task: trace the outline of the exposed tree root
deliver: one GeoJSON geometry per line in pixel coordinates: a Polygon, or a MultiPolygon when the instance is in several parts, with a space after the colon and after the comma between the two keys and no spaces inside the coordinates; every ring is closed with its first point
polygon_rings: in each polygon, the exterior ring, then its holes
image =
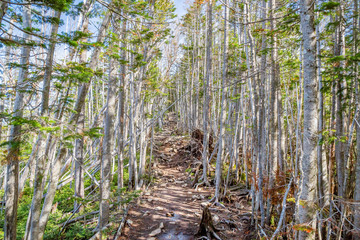
{"type": "Polygon", "coordinates": [[[209,200],[209,203],[213,203],[211,204],[214,205],[224,208],[226,208],[223,204],[219,202],[219,198],[218,200],[215,196],[209,200]]]}
{"type": "Polygon", "coordinates": [[[211,184],[207,181],[205,181],[207,182],[203,181],[203,177],[198,180],[202,182],[195,184],[195,190],[199,189],[197,188],[204,185],[205,185],[209,187],[210,185],[211,184]]]}
{"type": "Polygon", "coordinates": [[[203,164],[199,164],[197,168],[196,169],[195,175],[194,179],[192,183],[192,187],[193,187],[198,183],[200,174],[198,173],[200,173],[200,169],[202,165],[203,164]]]}

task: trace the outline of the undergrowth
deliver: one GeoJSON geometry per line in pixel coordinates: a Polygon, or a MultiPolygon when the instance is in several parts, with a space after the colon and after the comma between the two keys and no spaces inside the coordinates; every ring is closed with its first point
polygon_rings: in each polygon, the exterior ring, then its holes
{"type": "MultiPolygon", "coordinates": [[[[71,217],[72,219],[85,214],[100,210],[99,209],[99,188],[97,188],[92,179],[86,178],[84,182],[85,196],[90,196],[84,199],[81,199],[74,197],[74,193],[73,184],[70,183],[57,190],[55,196],[51,213],[50,213],[44,234],[44,239],[61,239],[82,240],[89,239],[94,233],[92,230],[97,226],[98,214],[86,216],[86,222],[80,221],[70,224],[64,228],[63,227],[64,223],[71,217]],[[74,201],[82,203],[84,207],[81,211],[73,215],[74,205],[74,201]]],[[[33,193],[33,188],[30,188],[28,182],[20,196],[19,201],[17,225],[17,239],[19,240],[23,239],[25,233],[26,225],[30,210],[33,193]]],[[[125,187],[119,192],[117,185],[118,177],[116,173],[118,168],[115,166],[115,172],[111,184],[111,197],[114,204],[112,213],[115,217],[113,216],[114,223],[121,221],[121,212],[117,211],[118,208],[117,203],[120,198],[120,204],[128,203],[139,196],[140,191],[127,192],[125,187]],[[119,194],[122,196],[119,198],[119,194]]],[[[4,224],[4,208],[0,213],[0,240],[5,238],[3,230],[4,224]]],[[[124,168],[124,185],[127,186],[129,177],[127,168],[124,168]]],[[[107,231],[109,236],[116,231],[115,226],[107,231]]],[[[95,174],[95,179],[99,182],[100,180],[100,171],[95,174]]],[[[0,199],[4,199],[4,191],[0,189],[0,199]]],[[[124,165],[127,164],[128,160],[124,158],[124,165]]]]}

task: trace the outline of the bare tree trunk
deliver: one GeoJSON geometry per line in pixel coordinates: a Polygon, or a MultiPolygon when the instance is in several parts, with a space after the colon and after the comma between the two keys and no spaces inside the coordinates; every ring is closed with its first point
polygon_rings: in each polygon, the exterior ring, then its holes
{"type": "MultiPolygon", "coordinates": [[[[5,64],[3,77],[0,88],[1,93],[5,93],[5,87],[11,78],[11,68],[8,66],[10,62],[11,47],[6,45],[5,50],[5,64]]],[[[3,175],[2,179],[0,178],[3,181],[0,181],[0,189],[4,189],[5,191],[6,185],[6,171],[7,167],[5,166],[4,165],[3,175]]],[[[6,102],[5,98],[1,98],[3,99],[0,99],[0,112],[2,113],[6,110],[5,108],[6,102]]],[[[0,141],[7,139],[5,138],[7,137],[3,137],[3,121],[1,118],[0,123],[0,141]]],[[[12,37],[14,26],[10,24],[8,31],[9,39],[12,39],[12,37]]],[[[2,207],[0,214],[2,214],[3,213],[3,209],[2,207]]]]}
{"type": "MultiPolygon", "coordinates": [[[[299,192],[299,199],[300,205],[298,209],[300,224],[304,224],[315,230],[316,218],[315,202],[317,198],[316,194],[317,182],[317,161],[316,157],[317,143],[318,138],[317,134],[318,122],[318,98],[317,94],[318,90],[316,74],[316,36],[314,22],[314,5],[312,1],[306,0],[302,0],[300,5],[301,9],[301,26],[303,38],[303,42],[304,56],[303,60],[304,72],[304,124],[303,147],[303,154],[301,164],[301,184],[299,192]]],[[[303,231],[299,231],[299,239],[315,239],[315,235],[314,231],[307,232],[303,231]]]]}
{"type": "MultiPolygon", "coordinates": [[[[343,85],[344,77],[343,73],[344,69],[338,69],[344,67],[343,62],[345,61],[340,61],[336,66],[338,73],[338,79],[335,84],[336,90],[336,95],[335,99],[336,103],[335,111],[336,121],[335,125],[336,129],[335,152],[336,169],[338,188],[338,196],[344,197],[345,191],[344,183],[345,175],[344,146],[343,140],[344,135],[343,102],[343,97],[344,90],[343,85]]],[[[338,11],[340,16],[336,16],[336,20],[340,23],[338,26],[335,46],[334,49],[334,55],[339,56],[345,55],[344,49],[343,47],[345,43],[344,40],[343,17],[343,4],[341,0],[340,3],[338,11]]]]}
{"type": "Polygon", "coordinates": [[[43,239],[43,237],[45,229],[51,209],[55,194],[57,187],[58,180],[60,173],[62,163],[67,153],[66,149],[60,147],[54,160],[51,164],[50,169],[51,172],[50,177],[48,189],[46,195],[41,213],[40,219],[39,222],[39,228],[38,235],[34,235],[31,239],[38,240],[43,239]]]}
{"type": "MultiPolygon", "coordinates": [[[[33,236],[37,236],[38,232],[38,226],[41,208],[41,204],[45,181],[46,178],[45,171],[46,160],[48,159],[46,152],[46,147],[51,139],[50,133],[46,142],[46,135],[40,132],[39,131],[38,139],[36,143],[38,147],[37,152],[31,154],[38,154],[35,168],[34,191],[31,208],[28,219],[27,226],[24,238],[27,239],[27,238],[32,239],[33,236]]],[[[51,41],[48,52],[45,65],[45,69],[43,83],[43,89],[41,109],[40,116],[48,115],[49,103],[49,99],[51,79],[53,67],[53,61],[56,41],[56,35],[58,31],[59,24],[56,20],[52,26],[51,35],[51,41]]],[[[54,18],[60,19],[61,13],[58,11],[54,13],[54,18]]],[[[26,174],[22,178],[26,179],[26,174]]]]}
{"type": "MultiPolygon", "coordinates": [[[[258,178],[258,199],[260,207],[261,215],[261,227],[264,227],[265,221],[265,215],[263,197],[263,179],[264,169],[266,158],[266,142],[265,129],[266,125],[265,112],[265,92],[266,70],[266,37],[264,32],[262,35],[262,46],[261,67],[260,71],[259,94],[259,99],[260,103],[259,110],[259,117],[258,121],[259,123],[258,127],[259,141],[259,145],[258,150],[259,148],[258,169],[259,173],[258,178]]],[[[266,26],[265,22],[266,16],[266,4],[265,0],[263,0],[262,5],[262,18],[263,20],[262,27],[265,33],[266,26]]]]}
{"type": "Polygon", "coordinates": [[[42,100],[41,113],[39,114],[43,115],[48,114],[49,106],[49,102],[50,88],[53,65],[54,54],[56,43],[56,36],[58,32],[59,24],[61,13],[59,10],[54,13],[54,17],[59,21],[55,21],[52,26],[51,33],[51,41],[50,43],[46,61],[45,66],[44,78],[43,83],[43,89],[42,100]]]}
{"type": "Polygon", "coordinates": [[[116,103],[116,73],[117,69],[115,65],[115,60],[110,59],[108,87],[107,100],[107,106],[106,115],[104,123],[104,127],[103,148],[102,154],[101,175],[101,187],[99,224],[99,228],[101,229],[107,225],[109,221],[110,213],[110,194],[111,172],[111,165],[114,142],[113,132],[114,130],[114,123],[116,103]]]}
{"type": "MultiPolygon", "coordinates": [[[[357,117],[356,122],[356,142],[357,154],[355,170],[356,178],[355,186],[354,199],[356,202],[360,202],[360,110],[358,109],[357,117]]],[[[355,233],[355,240],[359,240],[360,238],[360,207],[357,203],[354,206],[355,209],[354,214],[354,224],[357,229],[355,233]]],[[[358,82],[357,91],[357,103],[359,107],[360,105],[360,89],[359,84],[358,82]]]]}
{"type": "Polygon", "coordinates": [[[226,115],[225,98],[227,94],[227,64],[228,52],[227,48],[228,42],[227,34],[228,28],[228,20],[227,22],[228,13],[227,0],[225,0],[224,11],[224,31],[223,54],[223,60],[222,79],[221,94],[222,92],[220,107],[221,108],[220,113],[220,131],[218,147],[218,152],[216,161],[215,180],[216,187],[214,199],[217,203],[220,199],[220,191],[222,171],[222,164],[223,160],[222,158],[224,150],[225,127],[226,115]]]}
{"type": "Polygon", "coordinates": [[[328,177],[326,165],[327,165],[326,160],[324,156],[323,147],[321,141],[323,137],[322,133],[324,126],[324,103],[323,94],[321,90],[322,88],[322,84],[321,61],[321,47],[320,38],[319,27],[318,25],[316,30],[317,34],[317,57],[318,55],[317,63],[318,73],[319,95],[319,125],[318,130],[319,134],[317,154],[318,162],[318,185],[319,197],[321,205],[329,204],[328,199],[329,201],[328,190],[328,177]]]}
{"type": "MultiPolygon", "coordinates": [[[[319,116],[318,131],[319,135],[318,137],[317,156],[318,178],[318,187],[319,203],[321,208],[322,208],[329,203],[328,182],[328,178],[326,164],[326,159],[324,158],[323,145],[321,141],[323,137],[322,133],[324,125],[323,115],[324,113],[324,103],[322,91],[321,92],[322,86],[321,61],[321,56],[320,58],[321,51],[321,47],[319,27],[317,24],[316,28],[317,40],[317,63],[319,91],[319,116]]],[[[325,229],[321,220],[318,224],[319,229],[319,233],[321,233],[323,238],[325,238],[325,229]]],[[[322,219],[323,213],[319,212],[320,219],[322,219]]]]}
{"type": "MultiPolygon", "coordinates": [[[[129,189],[133,189],[138,190],[138,179],[137,168],[136,147],[136,135],[137,135],[135,131],[136,121],[136,114],[137,110],[136,107],[135,80],[135,73],[131,71],[130,76],[131,74],[130,81],[130,106],[129,115],[130,113],[129,119],[129,136],[130,140],[129,147],[129,166],[128,170],[129,174],[129,189]]],[[[132,53],[131,58],[131,65],[135,64],[134,63],[134,57],[132,53]]]]}
{"type": "MultiPolygon", "coordinates": [[[[277,48],[277,38],[274,34],[270,42],[271,54],[271,85],[270,108],[269,125],[271,129],[270,134],[271,153],[270,157],[269,182],[269,189],[267,213],[267,223],[270,223],[271,206],[270,205],[272,196],[271,192],[274,188],[275,178],[281,164],[280,157],[281,147],[279,139],[279,112],[279,95],[280,80],[278,76],[278,68],[277,59],[278,55],[277,48]]],[[[276,6],[276,0],[269,0],[269,6],[270,30],[273,31],[276,27],[276,23],[273,19],[276,6]]]]}
{"type": "MultiPolygon", "coordinates": [[[[83,199],[85,197],[84,182],[84,138],[82,137],[80,138],[75,140],[75,157],[74,162],[75,160],[74,167],[74,196],[77,198],[83,199]]],[[[82,112],[79,116],[78,122],[77,127],[78,125],[78,132],[82,131],[85,127],[85,115],[84,108],[83,106],[82,112]]],[[[74,211],[81,211],[83,208],[78,201],[74,201],[74,211]]]]}
{"type": "MultiPolygon", "coordinates": [[[[119,109],[118,110],[119,122],[119,126],[118,149],[118,192],[119,196],[118,200],[120,203],[120,198],[121,190],[124,186],[123,152],[125,135],[124,137],[125,121],[124,117],[125,111],[125,91],[124,86],[125,88],[125,83],[126,65],[121,63],[120,68],[120,74],[119,78],[120,86],[118,98],[119,109]]],[[[123,19],[122,24],[121,36],[122,40],[121,47],[122,48],[121,53],[121,60],[126,61],[125,43],[126,21],[127,20],[123,19]]]]}
{"type": "MultiPolygon", "coordinates": [[[[75,140],[75,157],[74,162],[75,160],[74,173],[74,196],[81,199],[85,198],[84,179],[84,138],[83,136],[80,138],[75,140]]],[[[79,116],[77,127],[77,131],[80,135],[84,131],[85,125],[85,105],[83,105],[81,112],[79,116]]],[[[80,63],[85,63],[87,56],[87,49],[83,49],[80,55],[80,63]]],[[[81,204],[74,200],[74,211],[80,211],[84,208],[81,204]]],[[[85,17],[84,22],[82,27],[83,31],[88,31],[88,25],[89,19],[85,17]]],[[[80,94],[80,87],[77,92],[80,94]]],[[[83,40],[86,41],[86,39],[83,40]]],[[[79,23],[80,25],[80,20],[79,23]]]]}
{"type": "Polygon", "coordinates": [[[208,154],[209,148],[208,150],[210,132],[208,127],[210,108],[209,110],[210,100],[209,85],[210,81],[211,67],[212,63],[211,59],[212,39],[212,0],[209,0],[207,4],[207,33],[206,40],[207,38],[206,47],[206,68],[205,83],[204,88],[205,98],[203,106],[203,129],[204,134],[203,143],[203,151],[202,155],[203,169],[203,173],[202,177],[203,181],[206,185],[210,185],[209,184],[207,177],[208,158],[208,154]]]}
{"type": "Polygon", "coordinates": [[[148,142],[146,138],[148,134],[148,130],[147,130],[145,125],[144,124],[146,121],[146,117],[144,113],[145,111],[145,99],[142,99],[140,111],[140,120],[139,118],[140,124],[140,131],[139,142],[140,152],[138,180],[139,178],[139,185],[140,189],[142,187],[144,182],[143,178],[145,174],[146,166],[146,154],[148,142]]]}
{"type": "MultiPolygon", "coordinates": [[[[252,182],[251,186],[252,204],[252,211],[255,212],[256,190],[256,160],[258,152],[258,146],[257,141],[258,143],[257,126],[257,110],[256,108],[258,100],[257,99],[256,87],[254,83],[255,81],[255,69],[254,61],[255,63],[255,58],[253,50],[253,38],[246,24],[245,23],[244,28],[245,42],[250,42],[250,50],[248,44],[245,45],[246,60],[248,73],[248,86],[249,92],[250,97],[249,102],[252,119],[251,120],[253,127],[251,133],[252,135],[250,139],[250,144],[251,166],[251,173],[252,177],[251,182],[252,182]]],[[[249,5],[247,1],[244,8],[245,12],[244,18],[246,23],[250,22],[249,9],[249,5]]],[[[254,222],[254,217],[252,217],[252,222],[254,222]]]]}
{"type": "MultiPolygon", "coordinates": [[[[356,81],[355,87],[357,106],[357,113],[355,113],[356,119],[356,145],[357,153],[355,169],[355,174],[356,178],[355,183],[354,200],[359,203],[360,199],[360,85],[358,81],[356,81]]],[[[354,206],[354,224],[356,228],[354,235],[354,240],[360,240],[360,207],[357,203],[354,206]]],[[[358,43],[357,45],[359,30],[359,17],[358,15],[354,17],[354,21],[353,25],[354,29],[354,55],[358,54],[358,43]]],[[[359,76],[358,70],[359,70],[358,62],[354,62],[354,70],[355,80],[357,80],[359,76]]],[[[358,0],[354,0],[354,15],[358,14],[358,0]]]]}
{"type": "MultiPolygon", "coordinates": [[[[7,240],[16,240],[17,216],[18,201],[19,169],[20,150],[21,138],[21,125],[12,125],[9,138],[9,145],[7,159],[6,181],[5,196],[5,206],[4,239],[7,240]]],[[[21,66],[16,87],[16,96],[13,111],[13,118],[22,118],[23,116],[24,95],[25,95],[24,91],[27,87],[26,80],[28,73],[28,69],[31,47],[28,45],[23,45],[21,53],[21,58],[20,62],[21,66]]],[[[24,28],[31,28],[31,12],[30,5],[23,5],[23,24],[24,28]]],[[[23,39],[28,40],[32,37],[28,33],[24,32],[23,35],[23,39]]]]}
{"type": "Polygon", "coordinates": [[[38,234],[39,230],[39,221],[41,208],[41,204],[43,197],[43,192],[47,176],[46,165],[46,160],[52,160],[48,157],[49,153],[48,151],[51,138],[51,134],[48,135],[47,139],[43,139],[46,137],[39,133],[38,139],[39,151],[36,164],[36,169],[34,183],[34,192],[31,207],[28,218],[26,228],[24,239],[35,239],[38,234]]]}

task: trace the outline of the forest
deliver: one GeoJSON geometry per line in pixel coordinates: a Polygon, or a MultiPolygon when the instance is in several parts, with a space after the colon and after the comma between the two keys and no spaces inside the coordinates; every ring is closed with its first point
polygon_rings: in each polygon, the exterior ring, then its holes
{"type": "Polygon", "coordinates": [[[358,0],[61,0],[0,0],[0,239],[9,240],[72,239],[146,240],[239,239],[360,240],[360,16],[358,0]]]}

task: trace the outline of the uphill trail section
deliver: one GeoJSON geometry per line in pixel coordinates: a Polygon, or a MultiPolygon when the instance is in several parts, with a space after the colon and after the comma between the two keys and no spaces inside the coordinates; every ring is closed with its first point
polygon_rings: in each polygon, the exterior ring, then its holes
{"type": "MultiPolygon", "coordinates": [[[[137,202],[131,203],[128,214],[126,224],[120,239],[123,240],[189,240],[196,239],[194,236],[198,231],[203,209],[212,195],[213,191],[212,187],[207,188],[200,187],[195,190],[192,186],[192,181],[190,175],[186,169],[190,166],[193,159],[189,158],[180,150],[190,143],[190,137],[175,135],[176,123],[170,116],[163,130],[154,136],[154,155],[156,163],[153,167],[152,175],[156,178],[151,187],[144,192],[137,202]]],[[[249,231],[249,211],[238,205],[238,208],[225,206],[227,208],[215,207],[210,207],[215,227],[219,229],[219,235],[223,239],[245,239],[244,234],[249,231]]]]}

